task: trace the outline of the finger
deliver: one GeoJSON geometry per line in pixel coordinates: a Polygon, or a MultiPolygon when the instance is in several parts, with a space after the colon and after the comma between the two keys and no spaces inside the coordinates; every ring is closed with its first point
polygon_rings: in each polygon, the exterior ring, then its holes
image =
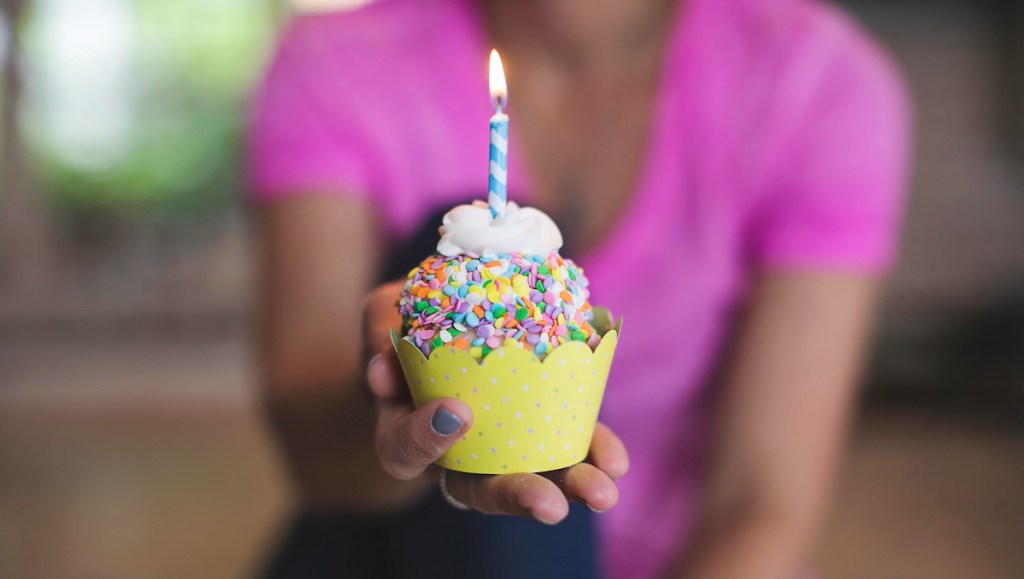
{"type": "Polygon", "coordinates": [[[582,463],[561,471],[551,478],[569,500],[583,503],[596,512],[605,512],[617,503],[619,496],[617,487],[609,475],[591,464],[582,463]]]}
{"type": "Polygon", "coordinates": [[[377,399],[385,400],[398,398],[408,394],[408,390],[406,386],[399,361],[393,347],[389,347],[374,356],[370,361],[367,367],[367,380],[370,390],[377,399]]]}
{"type": "Polygon", "coordinates": [[[535,474],[525,473],[491,476],[472,475],[454,472],[449,472],[447,479],[448,490],[455,499],[480,512],[487,514],[508,514],[534,519],[545,524],[554,525],[561,521],[568,515],[569,509],[568,502],[560,489],[551,481],[535,474]]]}
{"type": "Polygon", "coordinates": [[[422,474],[425,469],[440,458],[468,429],[472,422],[472,412],[466,404],[456,399],[445,398],[432,401],[415,410],[407,404],[386,400],[379,403],[376,444],[378,458],[385,472],[401,480],[410,480],[422,474]]]}
{"type": "Polygon", "coordinates": [[[401,324],[401,317],[398,311],[397,302],[400,296],[404,283],[400,280],[379,286],[368,295],[363,305],[363,331],[365,352],[368,353],[367,359],[374,354],[384,351],[391,347],[390,331],[399,331],[401,324]]]}
{"type": "Polygon", "coordinates": [[[624,444],[610,428],[600,422],[596,424],[590,448],[589,460],[599,469],[604,472],[613,480],[620,478],[626,474],[629,468],[629,458],[624,444]]]}

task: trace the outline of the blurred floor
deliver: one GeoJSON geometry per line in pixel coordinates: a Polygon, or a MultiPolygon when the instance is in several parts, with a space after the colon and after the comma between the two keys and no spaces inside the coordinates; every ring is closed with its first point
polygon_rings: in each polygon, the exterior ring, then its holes
{"type": "Polygon", "coordinates": [[[855,432],[820,550],[822,578],[839,579],[1007,579],[1024,577],[1024,493],[1024,436],[976,423],[964,423],[934,415],[873,411],[863,418],[855,432]]]}
{"type": "MultiPolygon", "coordinates": [[[[47,579],[110,578],[217,578],[250,576],[287,506],[286,492],[269,442],[257,419],[245,377],[246,358],[241,340],[165,344],[49,345],[35,347],[4,344],[0,380],[0,577],[47,579]],[[53,397],[45,393],[63,383],[75,396],[53,397]],[[111,405],[111,388],[116,388],[119,402],[111,405]]],[[[1019,547],[1024,533],[1024,499],[1019,490],[1024,477],[1024,438],[981,425],[957,424],[931,416],[874,412],[859,425],[821,550],[823,578],[887,578],[911,579],[1016,578],[1024,571],[1024,554],[1019,547]]]]}
{"type": "Polygon", "coordinates": [[[284,491],[267,443],[252,417],[242,412],[69,414],[28,412],[2,418],[0,425],[0,577],[12,579],[161,578],[224,578],[249,576],[258,547],[269,540],[269,530],[283,511],[284,491]]]}
{"type": "Polygon", "coordinates": [[[0,579],[230,578],[251,576],[260,548],[272,539],[272,530],[286,509],[286,492],[272,447],[256,414],[242,340],[197,340],[162,344],[143,339],[132,342],[87,342],[47,340],[42,343],[0,343],[0,579]]]}

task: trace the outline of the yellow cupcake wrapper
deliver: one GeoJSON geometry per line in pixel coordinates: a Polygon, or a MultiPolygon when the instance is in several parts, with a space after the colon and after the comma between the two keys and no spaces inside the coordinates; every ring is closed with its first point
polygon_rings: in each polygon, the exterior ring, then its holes
{"type": "Polygon", "coordinates": [[[595,351],[582,342],[568,342],[552,349],[541,362],[532,351],[517,346],[499,347],[479,362],[465,351],[445,346],[434,349],[428,358],[412,343],[392,332],[392,340],[417,407],[432,400],[449,397],[460,399],[472,409],[474,420],[471,429],[436,463],[446,469],[477,474],[498,474],[551,471],[579,463],[587,456],[621,327],[621,319],[612,329],[608,313],[602,308],[595,308],[594,328],[605,330],[595,351]]]}

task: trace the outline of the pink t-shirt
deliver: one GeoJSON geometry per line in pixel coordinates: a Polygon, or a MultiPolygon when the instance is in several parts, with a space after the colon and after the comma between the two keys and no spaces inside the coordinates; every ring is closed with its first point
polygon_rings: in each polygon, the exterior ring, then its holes
{"type": "MultiPolygon", "coordinates": [[[[900,79],[879,49],[839,11],[811,0],[687,0],[674,21],[640,176],[620,220],[599,246],[575,257],[590,277],[593,300],[627,320],[601,415],[630,448],[631,472],[620,481],[621,503],[598,520],[605,564],[612,579],[655,578],[687,542],[693,523],[709,430],[708,410],[709,376],[750,273],[757,269],[805,268],[874,273],[892,260],[907,161],[908,111],[900,79]]],[[[489,102],[486,73],[488,43],[473,0],[382,0],[356,11],[296,18],[286,30],[265,81],[255,96],[249,144],[249,176],[255,201],[265,203],[295,195],[330,192],[361,197],[375,209],[388,234],[406,236],[429,212],[463,199],[472,191],[486,198],[489,102]]],[[[509,198],[528,205],[533,194],[515,132],[514,78],[512,88],[509,198]]]]}

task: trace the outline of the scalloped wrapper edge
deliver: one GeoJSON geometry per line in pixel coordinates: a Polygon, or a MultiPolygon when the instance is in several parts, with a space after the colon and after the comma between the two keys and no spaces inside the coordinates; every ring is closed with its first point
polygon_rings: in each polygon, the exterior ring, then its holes
{"type": "Polygon", "coordinates": [[[479,362],[465,351],[443,346],[434,350],[428,358],[412,343],[392,332],[392,340],[416,406],[443,397],[457,398],[466,403],[473,412],[474,421],[468,432],[438,461],[438,465],[451,470],[481,474],[543,472],[567,467],[582,461],[587,455],[621,329],[621,318],[610,330],[611,320],[605,313],[602,342],[593,350],[583,342],[569,342],[551,350],[542,362],[525,348],[502,346],[479,362]]]}

